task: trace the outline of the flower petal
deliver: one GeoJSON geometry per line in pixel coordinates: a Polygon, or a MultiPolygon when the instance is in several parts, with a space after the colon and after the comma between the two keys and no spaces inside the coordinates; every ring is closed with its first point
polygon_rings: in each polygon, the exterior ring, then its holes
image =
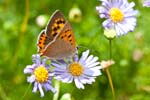
{"type": "Polygon", "coordinates": [[[76,87],[80,89],[84,89],[84,86],[76,76],[74,79],[76,87]]]}
{"type": "Polygon", "coordinates": [[[38,88],[40,92],[42,98],[43,96],[44,98],[44,92],[42,88],[41,84],[38,84],[38,88]]]}
{"type": "Polygon", "coordinates": [[[91,61],[87,62],[85,66],[89,66],[96,62],[98,59],[98,57],[94,57],[91,61]]]}
{"type": "Polygon", "coordinates": [[[52,87],[50,83],[47,83],[43,84],[43,85],[46,91],[50,90],[54,93],[56,93],[56,92],[55,88],[52,87]]]}
{"type": "Polygon", "coordinates": [[[24,67],[24,74],[31,73],[33,72],[34,66],[28,65],[27,65],[25,69],[24,67]]]}
{"type": "Polygon", "coordinates": [[[35,81],[34,86],[32,92],[36,92],[38,89],[38,83],[36,82],[35,81]]]}
{"type": "Polygon", "coordinates": [[[87,51],[83,52],[81,57],[79,61],[80,64],[85,64],[83,62],[87,59],[89,52],[89,50],[85,50],[87,51]]]}
{"type": "Polygon", "coordinates": [[[85,69],[84,71],[84,74],[90,76],[97,76],[101,75],[100,70],[96,70],[93,68],[89,69],[85,69]]]}
{"type": "Polygon", "coordinates": [[[33,75],[29,76],[31,77],[27,77],[27,82],[32,83],[35,81],[35,76],[33,75]]]}

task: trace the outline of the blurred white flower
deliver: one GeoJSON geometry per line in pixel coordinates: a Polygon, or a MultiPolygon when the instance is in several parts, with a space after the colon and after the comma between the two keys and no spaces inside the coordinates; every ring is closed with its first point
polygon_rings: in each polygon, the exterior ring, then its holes
{"type": "Polygon", "coordinates": [[[45,15],[39,15],[38,17],[37,15],[36,22],[39,27],[45,27],[45,26],[47,22],[47,16],[45,15]]]}
{"type": "Polygon", "coordinates": [[[116,63],[112,60],[110,60],[104,61],[104,60],[100,62],[102,69],[103,69],[107,68],[114,64],[116,63]]]}
{"type": "Polygon", "coordinates": [[[80,9],[78,7],[74,7],[70,9],[69,16],[70,21],[75,22],[77,23],[81,21],[82,17],[82,13],[80,9]]]}

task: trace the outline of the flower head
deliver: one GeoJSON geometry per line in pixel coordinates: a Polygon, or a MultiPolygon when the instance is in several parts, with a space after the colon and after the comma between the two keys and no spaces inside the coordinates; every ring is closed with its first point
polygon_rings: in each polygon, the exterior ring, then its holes
{"type": "Polygon", "coordinates": [[[135,5],[135,3],[134,2],[128,3],[128,1],[126,0],[99,0],[102,2],[102,6],[97,6],[96,9],[100,14],[100,18],[106,18],[106,19],[103,23],[103,27],[106,29],[112,28],[110,29],[115,29],[117,34],[116,35],[116,36],[120,36],[126,34],[130,31],[133,31],[136,25],[136,19],[135,17],[138,12],[139,11],[133,10],[133,8],[135,5]]]}
{"type": "Polygon", "coordinates": [[[96,76],[97,76],[101,75],[100,68],[101,70],[100,62],[97,62],[98,58],[99,57],[95,57],[92,55],[88,56],[89,54],[89,50],[86,51],[82,53],[82,56],[79,60],[77,55],[74,56],[73,59],[64,60],[60,60],[54,61],[52,62],[52,66],[56,67],[54,68],[54,72],[55,78],[62,81],[63,82],[67,83],[71,83],[73,80],[75,83],[76,87],[80,89],[84,89],[84,84],[93,84],[91,83],[96,81],[95,80],[96,76]]]}
{"type": "Polygon", "coordinates": [[[144,7],[150,7],[150,0],[145,0],[143,4],[144,7]]]}
{"type": "Polygon", "coordinates": [[[34,84],[33,91],[34,92],[36,92],[38,89],[40,92],[42,98],[44,95],[44,93],[42,87],[44,87],[46,91],[51,90],[54,94],[56,91],[51,85],[52,83],[51,82],[53,74],[54,73],[51,73],[49,69],[49,65],[46,64],[46,59],[43,59],[42,62],[39,55],[33,55],[32,57],[33,59],[33,63],[35,64],[29,65],[28,64],[24,70],[24,73],[27,74],[31,74],[31,76],[27,78],[27,80],[29,83],[33,83],[34,84]]]}
{"type": "Polygon", "coordinates": [[[114,64],[116,63],[112,60],[103,61],[105,60],[101,61],[100,63],[102,67],[102,69],[105,69],[109,67],[114,64]]]}

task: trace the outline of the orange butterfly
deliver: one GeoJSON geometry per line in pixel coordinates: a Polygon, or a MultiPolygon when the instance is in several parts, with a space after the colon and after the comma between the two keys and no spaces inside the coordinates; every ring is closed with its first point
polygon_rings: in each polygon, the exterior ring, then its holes
{"type": "Polygon", "coordinates": [[[38,48],[38,51],[40,55],[48,57],[50,59],[62,59],[66,57],[69,57],[74,55],[76,51],[76,45],[73,31],[70,24],[69,23],[64,17],[62,13],[58,10],[56,10],[50,19],[50,20],[45,30],[43,30],[40,34],[38,38],[37,44],[38,48]]]}

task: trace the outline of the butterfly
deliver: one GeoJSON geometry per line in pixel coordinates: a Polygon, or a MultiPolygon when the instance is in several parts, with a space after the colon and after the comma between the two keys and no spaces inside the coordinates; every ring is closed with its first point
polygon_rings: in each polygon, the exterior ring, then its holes
{"type": "Polygon", "coordinates": [[[41,56],[45,56],[49,58],[50,59],[61,59],[72,56],[75,54],[76,50],[76,44],[73,31],[71,26],[67,20],[65,18],[62,13],[58,10],[56,10],[51,17],[50,20],[47,25],[45,30],[42,30],[38,37],[37,44],[38,48],[38,52],[41,56]]]}

